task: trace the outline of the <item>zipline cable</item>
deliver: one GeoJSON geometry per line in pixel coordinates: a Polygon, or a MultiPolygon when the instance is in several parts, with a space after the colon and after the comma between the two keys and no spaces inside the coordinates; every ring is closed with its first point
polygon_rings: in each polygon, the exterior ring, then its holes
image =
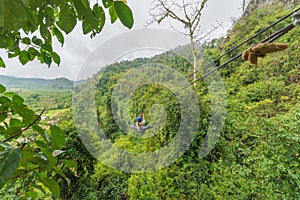
{"type": "MultiPolygon", "coordinates": [[[[263,29],[257,33],[241,43],[232,49],[219,56],[212,61],[205,65],[203,68],[204,69],[208,67],[212,64],[218,59],[222,58],[222,57],[238,48],[244,44],[250,41],[262,33],[276,25],[282,21],[286,19],[298,11],[300,11],[300,7],[287,15],[281,18],[280,19],[269,26],[263,29]]],[[[196,82],[207,76],[208,76],[221,68],[222,68],[228,64],[241,57],[243,53],[240,53],[229,60],[208,72],[188,85],[187,84],[173,93],[177,93],[191,86],[196,82]]],[[[270,43],[274,41],[284,35],[295,27],[293,23],[287,25],[268,37],[260,41],[258,44],[268,42],[266,43],[270,43]]],[[[197,71],[189,75],[185,76],[186,77],[192,76],[193,74],[198,72],[198,69],[197,71]]]]}
{"type": "MultiPolygon", "coordinates": [[[[237,59],[241,57],[242,55],[242,53],[240,53],[229,60],[208,72],[202,76],[191,83],[185,86],[184,86],[177,91],[175,92],[179,92],[189,87],[203,78],[211,74],[221,68],[232,62],[237,59]]],[[[266,42],[270,43],[274,41],[288,32],[294,28],[295,27],[292,23],[281,29],[275,33],[259,42],[258,44],[266,42]]]]}
{"type": "MultiPolygon", "coordinates": [[[[252,40],[256,37],[262,34],[263,33],[276,25],[289,17],[298,11],[300,11],[300,8],[298,8],[285,16],[281,18],[267,27],[266,27],[246,40],[245,40],[233,48],[227,51],[216,58],[215,59],[204,66],[203,65],[203,69],[207,68],[208,67],[212,64],[213,64],[221,58],[228,54],[232,52],[243,45],[244,44],[252,40]]],[[[190,74],[185,76],[187,78],[192,76],[200,70],[196,70],[196,71],[190,74]]],[[[265,42],[267,41],[262,41],[265,42]]]]}
{"type": "MultiPolygon", "coordinates": [[[[182,87],[173,93],[177,94],[182,91],[191,86],[196,82],[197,82],[203,78],[210,75],[211,74],[223,67],[237,59],[241,57],[243,53],[240,53],[229,60],[208,72],[202,76],[191,83],[188,84],[182,87]]],[[[293,23],[290,24],[282,28],[273,34],[262,40],[257,44],[256,45],[267,42],[268,43],[274,42],[275,40],[284,35],[295,27],[293,24],[293,23]]],[[[159,103],[163,103],[170,100],[168,99],[159,103]]],[[[254,44],[253,46],[255,46],[254,44]]]]}

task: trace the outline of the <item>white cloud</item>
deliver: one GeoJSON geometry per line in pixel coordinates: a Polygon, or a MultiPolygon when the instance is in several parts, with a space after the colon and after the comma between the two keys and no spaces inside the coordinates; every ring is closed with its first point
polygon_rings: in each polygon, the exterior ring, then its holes
{"type": "MultiPolygon", "coordinates": [[[[89,35],[82,35],[81,26],[79,23],[73,32],[66,36],[64,46],[61,48],[59,43],[55,41],[54,49],[61,57],[61,63],[60,68],[53,64],[49,69],[46,65],[41,64],[37,61],[29,63],[25,66],[22,66],[17,58],[13,59],[6,59],[6,54],[4,51],[0,51],[1,57],[5,59],[7,67],[4,69],[0,69],[0,74],[21,77],[36,77],[47,78],[66,77],[70,79],[75,79],[80,69],[92,52],[101,44],[103,44],[110,39],[116,37],[122,33],[127,33],[129,30],[118,21],[115,24],[111,25],[107,16],[107,22],[102,32],[91,40],[89,35]]],[[[231,18],[239,16],[241,12],[240,8],[242,0],[209,0],[208,5],[203,16],[203,21],[207,28],[209,28],[218,21],[230,25],[231,23],[231,18]]],[[[145,27],[145,23],[149,18],[148,14],[151,1],[149,0],[128,0],[128,4],[132,9],[134,13],[135,24],[134,25],[133,30],[143,29],[145,27]]],[[[139,45],[135,43],[136,38],[130,38],[127,40],[120,41],[112,46],[107,46],[104,55],[109,55],[110,51],[115,55],[117,49],[118,51],[119,46],[124,46],[128,45],[128,49],[132,44],[135,48],[139,45]],[[124,44],[120,44],[121,41],[124,44]]],[[[216,37],[226,34],[227,29],[223,29],[212,34],[211,37],[216,37]]],[[[106,62],[112,61],[102,56],[103,60],[98,63],[104,66],[106,62]]],[[[161,28],[169,28],[165,25],[162,27],[154,24],[152,27],[161,28]]],[[[174,47],[178,46],[181,43],[174,42],[174,47]]]]}

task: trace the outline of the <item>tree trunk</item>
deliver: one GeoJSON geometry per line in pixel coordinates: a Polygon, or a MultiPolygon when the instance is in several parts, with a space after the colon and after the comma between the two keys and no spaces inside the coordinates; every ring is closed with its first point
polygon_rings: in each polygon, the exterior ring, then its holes
{"type": "Polygon", "coordinates": [[[194,40],[191,38],[192,53],[193,57],[193,67],[194,71],[193,69],[194,77],[193,75],[194,79],[194,87],[196,87],[197,75],[197,52],[195,46],[194,40]]]}

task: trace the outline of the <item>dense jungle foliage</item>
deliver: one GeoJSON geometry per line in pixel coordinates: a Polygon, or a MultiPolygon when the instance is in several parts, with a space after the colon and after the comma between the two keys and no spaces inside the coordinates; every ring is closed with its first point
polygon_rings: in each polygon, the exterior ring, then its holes
{"type": "MultiPolygon", "coordinates": [[[[226,118],[224,127],[214,149],[205,158],[199,158],[198,154],[203,142],[211,117],[211,97],[204,80],[200,80],[195,90],[201,112],[199,126],[192,144],[184,154],[172,164],[165,168],[147,173],[127,173],[105,166],[91,155],[81,141],[76,129],[70,108],[70,104],[65,104],[60,107],[53,107],[53,109],[66,109],[60,115],[59,121],[54,118],[66,135],[64,144],[60,144],[62,152],[56,157],[58,164],[51,174],[60,186],[60,199],[83,199],[87,200],[98,199],[280,199],[297,199],[300,195],[300,75],[300,39],[300,27],[296,27],[275,42],[288,44],[289,48],[281,52],[270,54],[259,60],[257,65],[252,65],[239,59],[220,70],[226,91],[226,118]]],[[[129,107],[132,120],[143,110],[150,124],[157,120],[152,117],[150,107],[155,104],[161,104],[165,111],[166,119],[165,124],[154,137],[138,138],[129,133],[122,132],[114,120],[111,108],[111,98],[112,92],[118,81],[127,71],[148,63],[160,63],[171,67],[184,75],[190,74],[192,70],[192,64],[178,55],[189,56],[189,46],[175,48],[176,54],[169,52],[150,58],[141,58],[131,61],[122,61],[108,66],[87,82],[96,82],[96,100],[98,120],[107,137],[120,147],[136,153],[158,150],[166,145],[175,137],[180,117],[180,111],[177,99],[166,88],[151,84],[138,88],[134,94],[135,101],[131,101],[129,107]]],[[[291,11],[281,3],[259,7],[250,14],[237,20],[232,29],[225,38],[219,38],[203,44],[204,52],[214,58],[275,21],[291,11]]],[[[19,187],[31,181],[26,179],[23,183],[16,183],[16,190],[3,188],[0,192],[1,199],[8,199],[20,194],[36,193],[33,199],[52,199],[48,190],[39,185],[34,186],[40,188],[40,192],[28,190],[22,193],[19,187]]],[[[217,61],[217,65],[226,61],[292,21],[289,18],[268,31],[258,38],[217,61]]],[[[84,99],[89,93],[85,93],[74,97],[84,105],[84,99]]],[[[33,94],[26,93],[33,99],[26,104],[35,105],[33,94]]],[[[86,83],[82,83],[78,88],[91,87],[86,83]]],[[[119,159],[121,165],[131,164],[119,159]]],[[[45,93],[36,98],[42,98],[50,94],[45,93]]],[[[202,57],[198,62],[200,64],[204,62],[202,57]]],[[[87,92],[91,92],[94,88],[88,88],[87,92]]],[[[72,112],[81,113],[80,109],[72,112]]],[[[119,156],[111,153],[110,157],[119,156]]],[[[96,147],[100,143],[93,143],[96,147]]]]}
{"type": "MultiPolygon", "coordinates": [[[[299,93],[300,95],[299,58],[300,53],[299,42],[300,29],[298,26],[275,42],[284,43],[290,45],[287,50],[269,55],[263,59],[259,59],[257,66],[250,64],[239,59],[231,63],[221,71],[226,90],[227,111],[226,120],[222,133],[214,149],[205,157],[201,160],[198,156],[209,122],[211,106],[210,95],[203,81],[199,81],[196,91],[201,112],[199,129],[192,144],[184,155],[169,167],[150,173],[135,174],[125,173],[109,168],[94,160],[93,165],[87,164],[85,169],[78,171],[81,175],[71,187],[77,188],[71,192],[64,191],[65,199],[217,199],[297,199],[300,194],[299,146],[300,137],[299,132],[300,122],[299,93]]],[[[121,62],[109,66],[93,78],[98,80],[96,98],[98,115],[101,127],[110,139],[118,146],[134,152],[141,152],[154,151],[161,148],[172,140],[177,131],[178,121],[174,120],[181,116],[176,103],[176,98],[170,97],[167,90],[156,85],[147,85],[138,89],[134,94],[136,102],[130,102],[130,115],[133,120],[143,109],[150,123],[156,120],[151,118],[150,107],[156,103],[161,103],[166,111],[167,120],[161,131],[153,137],[140,139],[123,133],[115,122],[111,110],[111,93],[122,75],[128,70],[146,63],[162,63],[172,67],[183,74],[190,74],[192,68],[190,63],[171,52],[167,52],[149,59],[145,58],[121,62]],[[163,97],[169,97],[168,101],[162,101],[163,97]]],[[[237,20],[226,38],[216,39],[204,44],[205,52],[212,57],[216,57],[283,16],[290,11],[282,3],[257,8],[251,15],[237,20]]],[[[271,34],[280,28],[290,23],[290,18],[271,29],[266,33],[216,62],[222,63],[271,34]]],[[[180,55],[188,54],[189,47],[182,47],[173,51],[180,55]]],[[[126,165],[125,161],[120,161],[120,165],[126,165]]]]}

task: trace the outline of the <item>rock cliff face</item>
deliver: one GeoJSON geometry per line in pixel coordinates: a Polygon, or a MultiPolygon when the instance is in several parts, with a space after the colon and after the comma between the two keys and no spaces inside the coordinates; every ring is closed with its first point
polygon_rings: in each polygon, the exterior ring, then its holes
{"type": "MultiPolygon", "coordinates": [[[[300,4],[300,0],[250,0],[249,3],[245,7],[243,15],[246,16],[247,16],[254,10],[258,7],[262,6],[266,6],[274,3],[279,1],[282,2],[288,7],[292,8],[300,4]]],[[[246,1],[244,1],[244,4],[246,4],[246,1]]]]}

